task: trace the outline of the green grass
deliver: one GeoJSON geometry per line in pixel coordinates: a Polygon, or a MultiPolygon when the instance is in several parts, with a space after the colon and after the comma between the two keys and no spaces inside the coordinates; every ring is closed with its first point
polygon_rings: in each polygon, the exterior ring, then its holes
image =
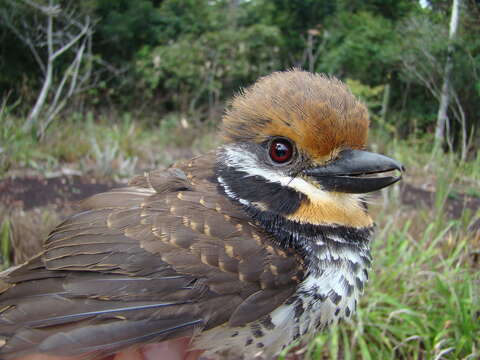
{"type": "Polygon", "coordinates": [[[11,253],[11,227],[10,222],[8,217],[5,217],[0,223],[0,270],[7,268],[11,265],[10,261],[11,253]]]}
{"type": "Polygon", "coordinates": [[[44,139],[38,140],[32,132],[24,132],[22,128],[23,120],[10,114],[10,109],[3,105],[0,109],[0,177],[9,171],[20,168],[35,169],[42,173],[54,172],[66,165],[83,173],[90,173],[96,176],[128,178],[134,175],[137,168],[151,168],[168,165],[177,158],[170,155],[170,149],[189,148],[189,156],[216,147],[219,142],[213,135],[213,126],[208,125],[199,130],[182,120],[178,114],[171,114],[154,122],[136,119],[129,113],[117,116],[93,116],[91,112],[84,115],[75,114],[65,119],[60,119],[49,130],[44,139]]]}

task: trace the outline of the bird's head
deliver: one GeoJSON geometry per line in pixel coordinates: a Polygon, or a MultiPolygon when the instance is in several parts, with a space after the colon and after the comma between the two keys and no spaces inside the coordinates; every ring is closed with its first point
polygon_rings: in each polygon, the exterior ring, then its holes
{"type": "Polygon", "coordinates": [[[367,109],[360,101],[356,99],[342,82],[330,77],[295,70],[286,72],[280,72],[261,78],[258,82],[235,97],[223,120],[223,133],[228,143],[219,153],[218,181],[227,195],[253,210],[277,215],[292,221],[317,225],[336,225],[359,228],[372,226],[372,220],[368,214],[361,194],[378,190],[394,183],[401,178],[401,174],[388,175],[383,173],[395,171],[402,172],[404,167],[396,161],[385,156],[365,151],[367,141],[369,121],[367,109]]]}

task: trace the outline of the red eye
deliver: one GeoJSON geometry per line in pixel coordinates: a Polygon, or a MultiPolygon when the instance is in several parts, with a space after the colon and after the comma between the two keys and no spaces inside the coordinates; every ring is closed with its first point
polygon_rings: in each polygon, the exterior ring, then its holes
{"type": "Polygon", "coordinates": [[[293,147],[290,141],[283,139],[276,139],[271,142],[269,152],[270,158],[275,162],[280,164],[288,162],[292,158],[293,152],[293,147]]]}

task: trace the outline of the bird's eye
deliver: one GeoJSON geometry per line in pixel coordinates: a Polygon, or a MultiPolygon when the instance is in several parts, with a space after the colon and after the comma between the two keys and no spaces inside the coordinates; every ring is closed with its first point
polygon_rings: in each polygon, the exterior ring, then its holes
{"type": "Polygon", "coordinates": [[[271,141],[269,150],[269,154],[272,161],[279,164],[283,164],[287,162],[292,158],[293,154],[293,147],[292,143],[288,140],[283,138],[278,138],[271,141]]]}

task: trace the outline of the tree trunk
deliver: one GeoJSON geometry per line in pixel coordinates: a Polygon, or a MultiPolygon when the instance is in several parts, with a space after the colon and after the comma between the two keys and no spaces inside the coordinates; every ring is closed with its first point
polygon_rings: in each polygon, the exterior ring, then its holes
{"type": "Polygon", "coordinates": [[[381,110],[381,114],[380,114],[382,122],[385,123],[387,118],[390,99],[391,87],[390,76],[389,74],[387,83],[385,86],[383,94],[382,105],[381,110]]]}
{"type": "MultiPolygon", "coordinates": [[[[47,67],[46,71],[45,78],[41,91],[32,110],[23,126],[23,131],[28,131],[38,122],[38,118],[46,100],[52,83],[53,69],[53,42],[52,38],[53,30],[53,16],[50,14],[48,14],[47,21],[47,38],[48,52],[47,67]]],[[[49,4],[51,8],[53,4],[52,0],[50,0],[49,4]]]]}
{"type": "Polygon", "coordinates": [[[461,0],[453,0],[450,23],[449,40],[447,51],[447,57],[444,70],[444,78],[440,98],[440,102],[438,111],[436,128],[435,133],[435,148],[437,149],[445,142],[445,129],[448,118],[447,112],[449,106],[451,90],[450,89],[451,75],[453,67],[453,46],[458,26],[459,13],[461,0]]]}

